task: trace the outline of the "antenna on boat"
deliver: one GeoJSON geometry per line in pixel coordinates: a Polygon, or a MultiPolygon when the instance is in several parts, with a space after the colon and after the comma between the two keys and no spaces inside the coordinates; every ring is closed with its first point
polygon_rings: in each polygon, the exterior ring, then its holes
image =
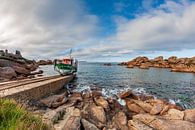
{"type": "Polygon", "coordinates": [[[71,60],[72,49],[70,49],[70,58],[71,60]]]}

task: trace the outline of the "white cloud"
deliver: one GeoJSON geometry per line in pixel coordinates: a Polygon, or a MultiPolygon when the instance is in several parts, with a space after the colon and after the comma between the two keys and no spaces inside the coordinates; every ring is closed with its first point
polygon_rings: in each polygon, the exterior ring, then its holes
{"type": "MultiPolygon", "coordinates": [[[[134,56],[137,55],[150,53],[163,51],[164,52],[175,52],[184,49],[195,49],[195,28],[194,24],[195,18],[195,4],[185,1],[177,3],[172,1],[167,0],[166,3],[161,5],[157,8],[150,8],[151,2],[145,4],[148,12],[137,14],[136,18],[132,19],[125,18],[122,16],[113,16],[116,24],[116,33],[108,37],[99,38],[95,35],[100,31],[99,20],[101,19],[87,11],[85,4],[78,0],[66,0],[62,1],[58,0],[53,1],[53,0],[42,1],[38,0],[1,0],[0,9],[0,48],[3,49],[8,48],[9,50],[13,50],[17,49],[21,50],[24,55],[31,58],[49,58],[62,57],[64,50],[71,48],[75,49],[74,55],[81,59],[91,60],[103,58],[108,59],[112,57],[134,56]]],[[[117,6],[119,12],[123,8],[122,3],[117,6]]],[[[195,56],[195,53],[190,53],[195,56]]]]}
{"type": "Polygon", "coordinates": [[[1,0],[0,9],[0,48],[4,50],[6,48],[10,50],[20,49],[25,56],[36,58],[49,58],[58,54],[58,53],[75,46],[80,43],[88,40],[95,35],[98,30],[97,23],[98,25],[98,18],[94,15],[89,14],[85,9],[84,4],[77,0],[67,0],[65,1],[55,0],[55,2],[52,0],[43,1],[37,0],[10,0],[12,1],[5,0],[1,0]]]}
{"type": "Polygon", "coordinates": [[[195,4],[174,3],[174,2],[167,1],[166,3],[162,5],[157,9],[153,9],[149,12],[141,15],[134,19],[126,22],[118,23],[117,33],[113,37],[113,39],[119,43],[122,43],[122,46],[130,49],[137,50],[165,50],[165,51],[170,49],[174,50],[185,49],[190,49],[195,48],[195,28],[194,24],[195,18],[195,4]]]}
{"type": "Polygon", "coordinates": [[[121,16],[115,16],[114,19],[117,25],[117,29],[115,34],[105,39],[104,39],[103,43],[87,48],[82,50],[86,57],[90,58],[97,57],[123,57],[126,55],[132,56],[141,55],[155,55],[154,57],[162,52],[162,51],[167,53],[166,56],[175,55],[182,56],[178,54],[180,52],[189,50],[189,54],[183,54],[183,56],[191,56],[195,55],[190,49],[195,49],[195,28],[194,24],[195,18],[195,3],[190,3],[185,1],[178,3],[171,1],[167,1],[166,3],[161,5],[157,8],[153,8],[149,9],[149,12],[137,15],[138,16],[134,19],[129,20],[121,16]],[[124,54],[120,52],[127,52],[124,54]]]}

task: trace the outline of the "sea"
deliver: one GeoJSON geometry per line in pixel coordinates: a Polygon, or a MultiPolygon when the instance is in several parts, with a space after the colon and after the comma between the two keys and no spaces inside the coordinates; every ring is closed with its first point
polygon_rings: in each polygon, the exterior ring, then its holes
{"type": "MultiPolygon", "coordinates": [[[[102,90],[103,95],[107,97],[111,96],[115,96],[122,91],[131,90],[135,93],[140,94],[145,94],[154,96],[155,98],[164,99],[170,102],[181,106],[184,108],[195,108],[195,73],[190,73],[170,72],[170,69],[158,68],[143,69],[135,68],[131,69],[124,66],[120,66],[116,63],[112,63],[112,66],[105,66],[104,63],[79,62],[77,76],[73,82],[76,84],[76,89],[73,91],[89,91],[93,88],[97,88],[102,90]]],[[[54,71],[52,64],[47,66],[41,66],[39,69],[44,71],[44,75],[49,76],[53,75],[57,75],[58,73],[54,71]]]]}

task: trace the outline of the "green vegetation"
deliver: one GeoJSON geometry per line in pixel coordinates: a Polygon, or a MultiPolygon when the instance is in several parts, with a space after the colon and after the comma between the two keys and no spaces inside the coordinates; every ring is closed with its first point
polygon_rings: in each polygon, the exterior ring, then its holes
{"type": "Polygon", "coordinates": [[[40,118],[35,116],[28,112],[20,105],[15,102],[16,101],[5,99],[0,99],[0,130],[46,130],[47,128],[42,122],[40,118]]]}

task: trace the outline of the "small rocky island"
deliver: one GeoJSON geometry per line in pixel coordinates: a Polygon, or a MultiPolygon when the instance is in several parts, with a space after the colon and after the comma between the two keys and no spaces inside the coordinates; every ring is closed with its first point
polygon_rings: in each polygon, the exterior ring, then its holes
{"type": "Polygon", "coordinates": [[[149,69],[150,67],[163,68],[168,68],[173,72],[184,72],[195,73],[195,57],[189,58],[177,58],[176,56],[172,56],[167,59],[164,59],[163,56],[160,56],[153,59],[150,59],[144,56],[142,57],[138,57],[132,60],[127,62],[123,62],[118,65],[127,66],[127,68],[131,68],[138,67],[142,69],[149,69]]]}

